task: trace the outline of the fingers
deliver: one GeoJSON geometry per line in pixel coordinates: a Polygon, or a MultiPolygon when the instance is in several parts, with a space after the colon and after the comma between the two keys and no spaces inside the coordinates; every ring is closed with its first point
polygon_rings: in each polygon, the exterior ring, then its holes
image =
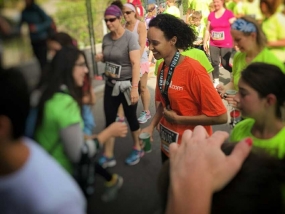
{"type": "Polygon", "coordinates": [[[225,141],[229,136],[230,135],[226,132],[222,131],[217,131],[213,133],[211,137],[207,138],[209,139],[209,143],[214,145],[218,145],[220,147],[225,141]]]}
{"type": "Polygon", "coordinates": [[[189,142],[193,134],[194,133],[190,130],[185,130],[182,136],[182,139],[181,144],[183,144],[189,142]]]}
{"type": "Polygon", "coordinates": [[[131,97],[131,102],[133,105],[137,103],[138,101],[138,97],[131,97]]]}
{"type": "Polygon", "coordinates": [[[153,137],[151,133],[150,136],[150,141],[153,142],[153,137]]]}
{"type": "MultiPolygon", "coordinates": [[[[180,145],[183,149],[184,153],[187,153],[188,152],[187,147],[188,144],[192,144],[194,142],[191,139],[193,135],[193,132],[190,130],[185,130],[182,136],[181,144],[180,145]]],[[[172,144],[174,144],[173,142],[172,144]]],[[[177,144],[176,142],[175,144],[177,144]]]]}
{"type": "Polygon", "coordinates": [[[220,83],[216,86],[216,89],[221,89],[222,90],[223,89],[223,85],[224,84],[220,83]]]}
{"type": "Polygon", "coordinates": [[[203,139],[205,139],[209,137],[209,136],[205,128],[204,127],[199,125],[200,126],[196,126],[193,131],[192,136],[193,142],[195,142],[194,139],[198,140],[199,141],[203,139]]]}
{"type": "Polygon", "coordinates": [[[176,143],[171,143],[169,146],[169,155],[171,158],[170,157],[170,162],[174,161],[173,160],[172,157],[176,155],[178,150],[179,145],[176,143]]]}

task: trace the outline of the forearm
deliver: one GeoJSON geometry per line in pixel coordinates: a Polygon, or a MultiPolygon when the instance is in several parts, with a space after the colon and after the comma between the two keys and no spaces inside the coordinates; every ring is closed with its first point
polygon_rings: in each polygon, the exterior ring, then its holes
{"type": "Polygon", "coordinates": [[[160,103],[156,110],[156,112],[150,124],[150,126],[154,129],[157,125],[161,119],[163,115],[163,107],[161,103],[160,103]]]}
{"type": "Polygon", "coordinates": [[[216,116],[210,117],[205,115],[187,116],[182,116],[178,115],[176,120],[175,121],[176,124],[183,125],[191,125],[195,126],[200,125],[211,125],[222,124],[227,122],[227,113],[224,113],[224,114],[216,116]]]}
{"type": "Polygon", "coordinates": [[[204,45],[207,44],[207,43],[209,39],[209,31],[207,30],[206,29],[205,34],[203,39],[203,43],[204,45]]]}
{"type": "Polygon", "coordinates": [[[275,47],[285,47],[285,39],[280,39],[282,40],[272,41],[268,41],[267,46],[270,47],[274,48],[275,47]]]}
{"type": "Polygon", "coordinates": [[[141,58],[145,50],[145,44],[140,43],[140,56],[141,58]]]}
{"type": "Polygon", "coordinates": [[[140,77],[139,78],[140,72],[140,66],[139,59],[138,61],[132,64],[132,86],[138,86],[138,84],[140,77]]]}
{"type": "MultiPolygon", "coordinates": [[[[62,141],[64,149],[68,158],[69,158],[71,162],[76,163],[80,162],[81,154],[81,150],[84,143],[84,136],[79,123],[68,126],[60,131],[60,137],[62,141]]],[[[95,146],[94,142],[88,143],[89,152],[88,150],[89,156],[93,156],[95,153],[95,146]]]]}

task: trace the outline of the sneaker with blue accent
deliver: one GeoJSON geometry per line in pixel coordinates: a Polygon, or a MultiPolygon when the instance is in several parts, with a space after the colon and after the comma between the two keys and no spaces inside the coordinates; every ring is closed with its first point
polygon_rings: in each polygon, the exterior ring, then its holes
{"type": "Polygon", "coordinates": [[[146,123],[151,117],[150,113],[145,112],[147,111],[142,111],[138,119],[138,122],[141,123],[146,123]]]}
{"type": "Polygon", "coordinates": [[[139,163],[140,159],[140,158],[144,156],[144,150],[139,150],[141,151],[134,149],[133,148],[129,156],[126,158],[125,163],[128,165],[134,165],[138,163],[139,163]]]}
{"type": "Polygon", "coordinates": [[[114,167],[116,165],[116,161],[114,157],[109,158],[104,155],[103,155],[99,158],[98,162],[103,168],[112,167],[114,167]]]}

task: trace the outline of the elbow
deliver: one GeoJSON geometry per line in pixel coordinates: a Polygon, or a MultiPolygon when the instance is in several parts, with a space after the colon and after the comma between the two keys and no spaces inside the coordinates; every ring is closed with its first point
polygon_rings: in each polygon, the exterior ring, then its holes
{"type": "Polygon", "coordinates": [[[69,153],[69,155],[67,152],[67,155],[69,159],[72,163],[77,164],[80,162],[81,156],[81,150],[79,150],[73,153],[69,153]]]}
{"type": "Polygon", "coordinates": [[[217,123],[215,124],[222,124],[227,123],[228,119],[228,117],[227,112],[223,114],[218,116],[217,119],[217,123]]]}
{"type": "Polygon", "coordinates": [[[138,57],[138,60],[133,61],[132,64],[133,67],[140,67],[140,61],[138,57]]]}

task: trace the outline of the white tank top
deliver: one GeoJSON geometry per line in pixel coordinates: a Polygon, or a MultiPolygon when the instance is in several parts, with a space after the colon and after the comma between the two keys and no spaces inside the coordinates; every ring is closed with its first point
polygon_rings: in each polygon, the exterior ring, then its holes
{"type": "MultiPolygon", "coordinates": [[[[139,40],[139,35],[137,30],[138,28],[138,26],[140,22],[141,21],[137,20],[134,28],[132,32],[133,33],[136,35],[138,42],[139,40]]],[[[141,58],[140,62],[143,63],[148,62],[148,58],[146,50],[144,50],[144,51],[141,58]]]]}

